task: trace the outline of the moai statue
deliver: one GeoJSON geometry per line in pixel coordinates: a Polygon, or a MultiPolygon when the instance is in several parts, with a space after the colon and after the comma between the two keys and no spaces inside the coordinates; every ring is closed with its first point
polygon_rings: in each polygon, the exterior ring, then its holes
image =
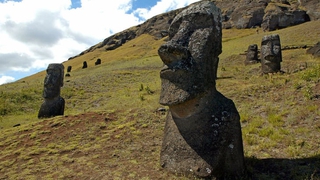
{"type": "Polygon", "coordinates": [[[269,73],[275,73],[280,72],[281,68],[282,57],[280,40],[279,35],[275,34],[271,35],[266,35],[262,38],[261,49],[261,61],[262,73],[266,74],[269,73]]]}
{"type": "Polygon", "coordinates": [[[67,69],[68,74],[70,71],[71,73],[72,67],[72,66],[68,66],[67,69]]]}
{"type": "Polygon", "coordinates": [[[82,69],[84,69],[88,67],[87,64],[87,62],[85,60],[83,63],[82,69]]]}
{"type": "Polygon", "coordinates": [[[169,28],[169,41],[159,47],[158,53],[164,65],[160,73],[161,83],[160,104],[170,107],[166,119],[163,142],[160,157],[160,162],[162,167],[172,172],[187,175],[194,175],[206,178],[229,178],[234,179],[239,177],[243,174],[245,169],[240,119],[239,114],[232,100],[228,99],[216,90],[215,84],[218,57],[222,50],[222,38],[221,11],[212,2],[206,1],[201,1],[203,2],[192,5],[177,15],[172,22],[169,28]]]}
{"type": "Polygon", "coordinates": [[[246,56],[246,60],[245,63],[246,65],[251,64],[257,63],[259,62],[258,57],[258,45],[256,44],[251,44],[253,45],[249,45],[248,48],[246,56]]]}
{"type": "Polygon", "coordinates": [[[48,68],[47,69],[47,74],[44,80],[44,88],[43,95],[44,101],[40,108],[38,115],[38,118],[43,118],[52,117],[64,114],[65,100],[60,96],[60,92],[62,85],[63,87],[64,70],[64,66],[61,64],[57,63],[55,64],[49,64],[48,68]]]}
{"type": "Polygon", "coordinates": [[[101,59],[100,58],[96,60],[95,65],[100,65],[101,63],[101,59]]]}

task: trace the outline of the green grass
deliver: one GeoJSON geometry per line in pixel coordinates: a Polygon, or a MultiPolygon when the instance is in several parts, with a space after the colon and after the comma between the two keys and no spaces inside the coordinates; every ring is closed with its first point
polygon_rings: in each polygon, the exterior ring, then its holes
{"type": "MultiPolygon", "coordinates": [[[[37,120],[37,113],[43,100],[42,96],[44,71],[16,82],[0,86],[0,179],[69,179],[191,179],[166,172],[159,166],[159,156],[163,133],[165,114],[155,111],[162,106],[158,102],[161,87],[159,73],[162,63],[156,52],[163,40],[155,40],[150,36],[145,35],[128,42],[116,50],[105,52],[98,50],[68,61],[64,63],[65,67],[72,65],[71,77],[66,77],[64,85],[61,90],[61,95],[66,101],[65,116],[61,116],[42,120],[37,120]],[[88,60],[89,68],[81,69],[83,60],[88,60]],[[97,58],[102,59],[102,64],[98,66],[92,65],[97,58]],[[19,124],[18,128],[13,126],[19,124]]],[[[320,60],[304,53],[306,49],[287,50],[283,52],[282,68],[286,74],[260,75],[260,64],[244,66],[245,56],[241,55],[249,45],[254,43],[259,45],[263,34],[279,33],[283,46],[288,45],[315,44],[320,33],[320,22],[316,21],[272,32],[256,34],[253,29],[241,30],[231,29],[223,31],[223,52],[220,57],[217,84],[217,89],[227,97],[233,100],[240,114],[247,169],[254,179],[320,179],[319,145],[320,141],[320,106],[319,97],[320,93],[319,74],[320,60]],[[299,63],[308,63],[307,69],[299,70],[299,63]]]]}

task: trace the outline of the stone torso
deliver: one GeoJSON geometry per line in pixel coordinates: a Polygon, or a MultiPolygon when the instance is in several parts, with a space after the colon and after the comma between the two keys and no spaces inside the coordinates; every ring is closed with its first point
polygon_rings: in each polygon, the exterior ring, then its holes
{"type": "Polygon", "coordinates": [[[161,166],[181,174],[188,172],[201,177],[205,177],[216,176],[214,177],[224,176],[223,173],[227,171],[231,175],[236,176],[235,172],[241,175],[243,168],[243,148],[242,143],[241,130],[238,113],[233,102],[225,97],[216,90],[207,94],[196,102],[180,108],[171,108],[167,116],[163,144],[161,151],[161,166]],[[187,114],[191,111],[193,114],[187,114]],[[189,112],[183,112],[184,110],[189,112]]]}
{"type": "Polygon", "coordinates": [[[38,118],[45,118],[52,117],[60,115],[63,115],[64,113],[65,100],[61,97],[56,98],[58,99],[45,99],[45,100],[41,106],[38,114],[38,118]]]}

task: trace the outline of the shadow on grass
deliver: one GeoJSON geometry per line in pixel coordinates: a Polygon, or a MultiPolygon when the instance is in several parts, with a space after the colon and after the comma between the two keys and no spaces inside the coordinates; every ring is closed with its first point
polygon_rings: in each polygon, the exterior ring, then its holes
{"type": "Polygon", "coordinates": [[[320,155],[318,155],[309,158],[295,159],[270,158],[264,159],[259,159],[250,157],[246,157],[246,163],[249,179],[256,180],[281,180],[285,179],[296,180],[320,180],[320,155]]]}
{"type": "Polygon", "coordinates": [[[232,76],[228,76],[226,77],[217,77],[216,80],[225,79],[229,79],[234,78],[232,76]]]}

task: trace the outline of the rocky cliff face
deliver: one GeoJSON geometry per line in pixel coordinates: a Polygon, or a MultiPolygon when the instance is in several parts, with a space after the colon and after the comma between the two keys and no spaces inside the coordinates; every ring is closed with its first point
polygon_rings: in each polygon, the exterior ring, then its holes
{"type": "Polygon", "coordinates": [[[259,26],[265,30],[270,31],[306,22],[306,21],[315,20],[319,19],[317,4],[320,0],[313,0],[306,2],[297,1],[277,0],[272,1],[270,0],[241,0],[239,1],[235,0],[227,2],[223,0],[217,0],[216,5],[222,9],[223,17],[223,28],[250,28],[259,26]]]}
{"type": "MultiPolygon", "coordinates": [[[[222,25],[224,29],[232,28],[245,29],[243,28],[262,27],[265,31],[270,31],[306,22],[312,20],[320,20],[320,0],[245,0],[211,0],[221,9],[222,15],[222,25]]],[[[114,50],[126,42],[142,34],[149,34],[158,39],[165,37],[168,33],[167,31],[173,18],[185,8],[182,8],[158,15],[137,26],[128,29],[113,35],[107,38],[103,41],[82,52],[78,55],[68,59],[71,59],[89,52],[93,51],[98,48],[104,48],[105,51],[114,50]]]]}

